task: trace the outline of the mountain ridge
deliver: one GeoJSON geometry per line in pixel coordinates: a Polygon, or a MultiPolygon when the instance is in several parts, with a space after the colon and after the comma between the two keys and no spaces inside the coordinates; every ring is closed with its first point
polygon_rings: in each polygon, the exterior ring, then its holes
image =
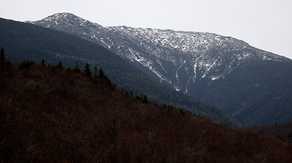
{"type": "Polygon", "coordinates": [[[93,23],[69,13],[60,13],[48,17],[40,21],[30,22],[31,23],[54,29],[71,33],[104,46],[134,64],[138,64],[149,70],[145,72],[155,78],[159,78],[160,82],[166,82],[178,91],[182,89],[184,93],[188,93],[188,85],[195,83],[196,79],[209,78],[212,80],[217,80],[221,78],[225,78],[225,75],[230,73],[235,68],[247,61],[263,60],[286,61],[290,59],[261,50],[256,49],[255,54],[248,54],[253,47],[243,41],[235,39],[231,37],[226,37],[211,33],[190,32],[169,30],[165,30],[146,28],[135,28],[123,26],[111,27],[103,27],[97,23],[93,23]],[[179,71],[182,67],[186,69],[193,69],[193,72],[188,71],[188,77],[187,81],[181,81],[179,71]],[[223,63],[226,58],[221,54],[236,53],[231,56],[233,60],[228,63],[223,63]],[[164,68],[169,65],[177,68],[170,73],[164,68]],[[223,48],[227,47],[228,51],[220,51],[218,47],[223,48]],[[217,50],[217,56],[211,55],[212,51],[217,50]],[[239,48],[244,49],[240,53],[236,52],[239,48]],[[68,27],[64,29],[64,23],[68,27]],[[218,73],[218,69],[224,70],[218,73]],[[126,44],[134,45],[132,47],[126,44]],[[164,64],[161,62],[170,62],[164,64]],[[55,25],[51,23],[55,21],[55,25]],[[78,30],[78,25],[81,29],[78,30]],[[141,46],[141,43],[146,44],[141,46]],[[175,57],[173,53],[177,54],[175,57]],[[155,47],[150,47],[154,45],[155,47]]]}
{"type": "Polygon", "coordinates": [[[33,23],[44,27],[49,26],[53,29],[73,34],[103,46],[109,49],[124,58],[133,65],[158,81],[190,96],[200,99],[217,107],[229,114],[235,116],[242,122],[249,125],[256,124],[263,125],[267,123],[275,123],[277,118],[281,122],[292,119],[282,117],[278,117],[280,112],[288,112],[290,116],[292,108],[280,101],[285,97],[290,97],[284,101],[288,102],[292,100],[292,96],[290,92],[279,83],[283,79],[284,85],[288,86],[289,91],[292,84],[285,76],[290,76],[291,59],[255,48],[244,41],[211,33],[190,32],[144,28],[135,28],[123,26],[111,27],[103,27],[96,23],[91,22],[68,13],[59,13],[39,21],[33,23]],[[260,78],[257,84],[261,90],[262,95],[257,93],[258,89],[249,86],[251,81],[255,81],[255,78],[260,78]],[[254,114],[259,116],[256,121],[249,114],[246,110],[257,110],[254,114]],[[241,78],[242,81],[238,81],[234,73],[241,73],[241,76],[249,76],[248,78],[241,78]],[[269,112],[273,116],[268,118],[261,116],[265,112],[269,112]],[[251,77],[243,70],[255,71],[251,77]],[[282,69],[278,71],[269,68],[271,66],[275,66],[282,69]],[[276,75],[283,70],[284,75],[276,77],[276,75]],[[249,69],[250,66],[262,70],[249,69]],[[267,74],[274,77],[276,78],[267,78],[267,74]],[[226,90],[222,88],[232,86],[226,90]],[[253,105],[246,105],[247,101],[253,105]],[[268,87],[272,88],[273,92],[270,91],[268,87]],[[278,66],[283,63],[284,67],[278,66]],[[274,101],[271,105],[269,101],[274,101]],[[269,80],[274,82],[272,85],[269,80]],[[265,72],[269,69],[271,72],[265,72]],[[283,96],[281,92],[285,92],[283,96]]]}
{"type": "Polygon", "coordinates": [[[117,87],[126,91],[133,91],[134,94],[139,96],[142,94],[147,95],[148,98],[157,100],[157,102],[170,104],[209,118],[217,122],[221,121],[228,122],[237,126],[242,126],[242,124],[229,116],[222,111],[204,102],[181,93],[177,92],[166,86],[159,83],[130,64],[122,58],[111,51],[101,46],[71,34],[41,27],[34,25],[10,20],[0,19],[0,46],[4,47],[6,55],[12,62],[20,63],[24,60],[33,60],[39,63],[43,58],[47,64],[54,65],[61,61],[65,67],[75,67],[77,62],[80,68],[88,62],[93,70],[95,66],[103,68],[105,73],[111,81],[118,85],[117,87]]]}
{"type": "MultiPolygon", "coordinates": [[[[242,122],[250,125],[255,124],[275,123],[275,119],[279,119],[282,121],[291,119],[257,117],[258,121],[254,121],[248,113],[241,112],[241,110],[253,110],[260,105],[262,109],[257,109],[256,115],[261,115],[264,110],[272,110],[270,114],[279,115],[278,112],[287,112],[291,115],[290,111],[292,108],[287,105],[278,106],[281,102],[272,99],[282,98],[281,89],[287,97],[291,98],[285,101],[292,101],[291,95],[278,83],[273,79],[274,84],[269,84],[267,77],[262,76],[270,66],[277,65],[275,66],[286,70],[284,72],[288,77],[291,72],[288,67],[292,64],[291,59],[268,52],[251,46],[247,42],[230,37],[222,36],[212,33],[207,33],[184,31],[165,30],[146,28],[135,28],[123,26],[109,27],[105,27],[68,13],[59,13],[38,21],[30,22],[34,24],[73,34],[103,46],[109,49],[124,58],[133,65],[158,81],[173,88],[174,89],[199,99],[216,106],[231,115],[237,116],[242,122]],[[247,67],[256,67],[262,70],[247,78],[240,78],[244,81],[238,81],[235,77],[234,73],[242,73],[241,76],[248,74],[241,69],[249,69],[249,71],[256,71],[247,67]],[[261,79],[257,84],[262,88],[264,96],[260,95],[260,100],[257,96],[256,89],[249,86],[255,77],[261,79]],[[226,87],[230,87],[232,85],[231,91],[232,95],[221,88],[226,87]],[[269,101],[274,101],[272,105],[256,101],[266,101],[265,98],[269,101]],[[244,91],[244,89],[248,89],[249,94],[241,95],[244,91]],[[275,92],[270,92],[268,86],[272,86],[275,92]],[[230,85],[226,86],[226,78],[228,78],[230,85]],[[248,101],[254,105],[245,105],[248,101]],[[278,67],[284,62],[285,67],[278,67]],[[212,90],[210,85],[215,85],[212,90]],[[270,106],[277,106],[275,109],[270,106]],[[241,86],[236,84],[241,82],[241,86]],[[231,102],[236,100],[237,103],[231,102]],[[258,120],[262,118],[266,120],[258,120]]],[[[272,71],[267,73],[271,76],[278,76],[274,73],[280,73],[272,69],[272,71]]],[[[286,84],[288,87],[292,84],[285,79],[286,84]]],[[[281,81],[284,75],[277,79],[281,81]]]]}

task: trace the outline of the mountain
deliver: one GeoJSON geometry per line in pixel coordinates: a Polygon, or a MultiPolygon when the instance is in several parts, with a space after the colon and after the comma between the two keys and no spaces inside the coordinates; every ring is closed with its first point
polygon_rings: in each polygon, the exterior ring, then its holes
{"type": "Polygon", "coordinates": [[[42,20],[29,23],[73,34],[103,46],[109,49],[128,61],[130,63],[158,81],[175,89],[176,90],[207,102],[221,109],[246,124],[251,125],[256,124],[263,125],[267,123],[283,122],[291,119],[292,115],[292,85],[291,78],[292,60],[251,46],[245,42],[231,37],[227,37],[211,33],[191,32],[145,28],[133,28],[124,26],[110,27],[104,27],[96,23],[93,23],[69,13],[58,13],[42,20]]]}
{"type": "Polygon", "coordinates": [[[43,58],[46,64],[56,65],[60,60],[66,68],[69,66],[72,68],[76,66],[77,61],[81,69],[88,62],[91,66],[94,73],[93,67],[97,66],[98,68],[102,67],[106,75],[112,82],[116,84],[119,89],[123,89],[125,91],[132,91],[136,95],[140,96],[142,94],[147,96],[149,100],[153,100],[159,103],[165,103],[179,107],[191,112],[211,119],[216,122],[225,122],[235,126],[242,126],[239,122],[229,116],[217,108],[206,103],[174,90],[156,81],[141,71],[137,69],[122,58],[111,51],[101,46],[76,36],[62,32],[30,24],[10,20],[0,19],[0,47],[4,47],[6,57],[13,63],[18,63],[24,60],[33,60],[39,63],[43,58]]]}

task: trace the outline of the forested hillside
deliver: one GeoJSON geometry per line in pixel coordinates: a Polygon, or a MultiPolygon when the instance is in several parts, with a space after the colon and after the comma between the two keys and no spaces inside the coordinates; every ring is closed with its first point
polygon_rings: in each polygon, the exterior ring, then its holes
{"type": "Polygon", "coordinates": [[[280,123],[270,124],[263,126],[253,126],[249,127],[249,128],[258,133],[262,135],[273,137],[281,140],[287,143],[292,143],[292,121],[288,121],[290,122],[280,123]]]}
{"type": "Polygon", "coordinates": [[[231,162],[244,163],[248,162],[285,163],[292,161],[292,145],[273,138],[263,136],[246,129],[234,129],[222,124],[217,124],[203,118],[165,104],[156,104],[148,101],[143,98],[135,97],[124,91],[116,89],[114,85],[102,72],[91,74],[87,65],[69,68],[65,70],[60,62],[56,65],[46,65],[44,61],[39,65],[32,61],[24,61],[15,66],[1,57],[0,64],[0,162],[128,162],[200,162],[209,163],[220,162],[231,162]],[[79,69],[84,67],[84,71],[79,69]]]}

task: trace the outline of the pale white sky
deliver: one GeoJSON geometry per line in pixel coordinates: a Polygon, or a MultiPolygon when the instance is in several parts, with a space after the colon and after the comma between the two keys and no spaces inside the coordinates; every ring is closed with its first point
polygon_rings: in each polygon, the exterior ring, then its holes
{"type": "Polygon", "coordinates": [[[292,59],[292,0],[6,0],[1,2],[0,18],[10,19],[18,21],[25,21],[29,20],[33,21],[42,19],[50,15],[61,12],[69,12],[88,20],[99,24],[103,26],[118,26],[122,25],[134,27],[141,27],[190,31],[201,32],[209,32],[221,35],[233,37],[244,41],[255,47],[281,55],[285,56],[292,59]]]}

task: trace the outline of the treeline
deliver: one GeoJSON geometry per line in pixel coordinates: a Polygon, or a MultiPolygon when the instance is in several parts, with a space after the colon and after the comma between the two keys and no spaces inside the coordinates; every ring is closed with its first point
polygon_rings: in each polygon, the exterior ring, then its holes
{"type": "Polygon", "coordinates": [[[234,129],[227,126],[214,123],[209,120],[166,104],[156,104],[143,95],[137,96],[118,89],[107,79],[103,77],[102,72],[91,74],[87,73],[86,66],[78,73],[74,70],[62,68],[60,63],[56,65],[37,64],[32,61],[25,61],[15,66],[5,59],[1,59],[0,66],[0,162],[137,162],[235,162],[239,163],[252,162],[281,162],[286,163],[292,161],[292,145],[278,140],[260,135],[247,129],[234,129]],[[33,63],[28,67],[22,68],[21,64],[28,64],[33,63]]]}
{"type": "Polygon", "coordinates": [[[270,124],[263,126],[256,126],[248,127],[252,130],[257,133],[261,135],[263,135],[279,139],[287,143],[292,143],[292,121],[288,121],[290,122],[280,123],[270,124]]]}

